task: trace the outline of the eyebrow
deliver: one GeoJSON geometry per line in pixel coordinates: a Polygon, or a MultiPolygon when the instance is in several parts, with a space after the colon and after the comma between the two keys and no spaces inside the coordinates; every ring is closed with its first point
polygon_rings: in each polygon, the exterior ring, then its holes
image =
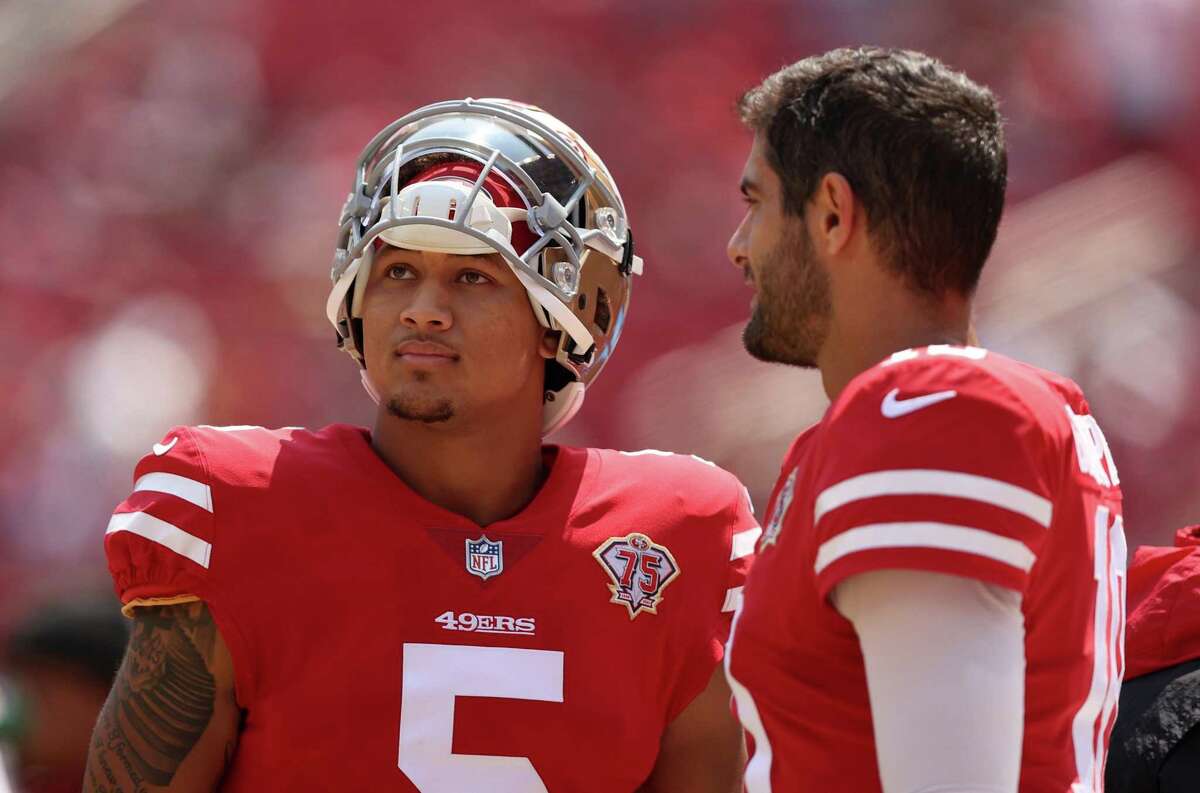
{"type": "MultiPolygon", "coordinates": [[[[471,266],[476,266],[480,264],[486,267],[497,270],[502,269],[508,265],[497,263],[490,258],[492,254],[459,254],[460,258],[471,260],[471,266]]],[[[405,255],[419,253],[410,249],[406,249],[393,246],[389,246],[380,252],[375,258],[375,264],[389,258],[389,254],[403,258],[405,255]]]]}
{"type": "Polygon", "coordinates": [[[492,269],[500,269],[507,266],[506,263],[498,263],[494,261],[491,254],[469,254],[464,257],[480,263],[492,269]]]}

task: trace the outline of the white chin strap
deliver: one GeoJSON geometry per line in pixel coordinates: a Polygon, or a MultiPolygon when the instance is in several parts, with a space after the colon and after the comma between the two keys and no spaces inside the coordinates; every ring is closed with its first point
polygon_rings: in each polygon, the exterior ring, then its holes
{"type": "Polygon", "coordinates": [[[381,396],[370,380],[366,368],[360,368],[360,376],[362,385],[374,403],[378,405],[381,401],[381,396]]]}
{"type": "Polygon", "coordinates": [[[554,394],[554,402],[547,401],[543,407],[543,419],[542,436],[547,435],[564,426],[581,409],[585,395],[585,386],[580,382],[576,381],[570,383],[554,394]]]}

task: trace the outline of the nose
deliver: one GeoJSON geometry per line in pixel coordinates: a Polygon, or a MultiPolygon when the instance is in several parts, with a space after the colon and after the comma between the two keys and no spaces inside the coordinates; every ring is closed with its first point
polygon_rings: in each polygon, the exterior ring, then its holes
{"type": "Polygon", "coordinates": [[[740,270],[745,270],[749,264],[746,244],[748,215],[741,221],[729,240],[726,252],[731,264],[740,270]]]}
{"type": "Polygon", "coordinates": [[[412,299],[402,310],[400,319],[404,325],[420,332],[440,332],[448,330],[453,325],[453,316],[449,303],[447,291],[433,279],[425,279],[412,293],[412,299]]]}

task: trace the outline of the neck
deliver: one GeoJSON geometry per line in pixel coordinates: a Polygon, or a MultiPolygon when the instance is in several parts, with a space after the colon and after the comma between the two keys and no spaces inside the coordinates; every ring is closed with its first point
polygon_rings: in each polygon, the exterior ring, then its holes
{"type": "Polygon", "coordinates": [[[535,415],[521,417],[509,415],[486,421],[465,422],[458,426],[445,426],[456,421],[431,425],[397,418],[380,406],[372,433],[372,444],[376,452],[408,487],[431,503],[470,519],[481,527],[516,515],[533,499],[547,476],[542,456],[540,409],[535,415]]]}
{"type": "Polygon", "coordinates": [[[956,294],[935,298],[917,294],[898,284],[888,284],[886,288],[860,291],[842,305],[854,305],[854,310],[832,320],[828,337],[817,358],[825,390],[832,402],[853,378],[897,351],[934,344],[967,344],[972,337],[970,327],[970,304],[967,298],[956,294]]]}

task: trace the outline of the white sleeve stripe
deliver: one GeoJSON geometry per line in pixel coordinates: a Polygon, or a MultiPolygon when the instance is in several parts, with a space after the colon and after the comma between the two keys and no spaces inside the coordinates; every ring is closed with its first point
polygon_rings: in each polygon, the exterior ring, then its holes
{"type": "Polygon", "coordinates": [[[741,600],[743,588],[741,585],[727,590],[723,606],[722,607],[722,612],[731,612],[736,610],[741,600]]]}
{"type": "Polygon", "coordinates": [[[889,495],[938,495],[972,500],[1003,508],[1024,516],[1045,527],[1050,527],[1053,506],[1049,500],[1027,489],[991,478],[959,472],[939,470],[910,469],[878,471],[848,478],[824,490],[816,499],[814,513],[814,525],[828,512],[854,501],[889,495]]]}
{"type": "Polygon", "coordinates": [[[730,562],[751,555],[754,551],[757,542],[762,533],[762,529],[756,525],[755,527],[733,534],[732,538],[730,562]]]}
{"type": "Polygon", "coordinates": [[[841,533],[825,542],[819,547],[814,568],[818,575],[833,562],[856,552],[886,548],[926,548],[955,551],[985,557],[1028,572],[1035,561],[1035,555],[1023,542],[976,528],[935,522],[898,522],[864,525],[841,533]]]}
{"type": "Polygon", "coordinates": [[[195,562],[203,567],[208,569],[211,550],[211,544],[185,531],[174,525],[143,512],[119,513],[112,517],[107,527],[106,534],[125,531],[138,535],[163,546],[195,562]]]}
{"type": "Polygon", "coordinates": [[[134,484],[134,491],[149,491],[166,493],[177,496],[211,513],[213,512],[210,486],[206,484],[180,475],[162,472],[151,472],[140,477],[134,484]]]}

